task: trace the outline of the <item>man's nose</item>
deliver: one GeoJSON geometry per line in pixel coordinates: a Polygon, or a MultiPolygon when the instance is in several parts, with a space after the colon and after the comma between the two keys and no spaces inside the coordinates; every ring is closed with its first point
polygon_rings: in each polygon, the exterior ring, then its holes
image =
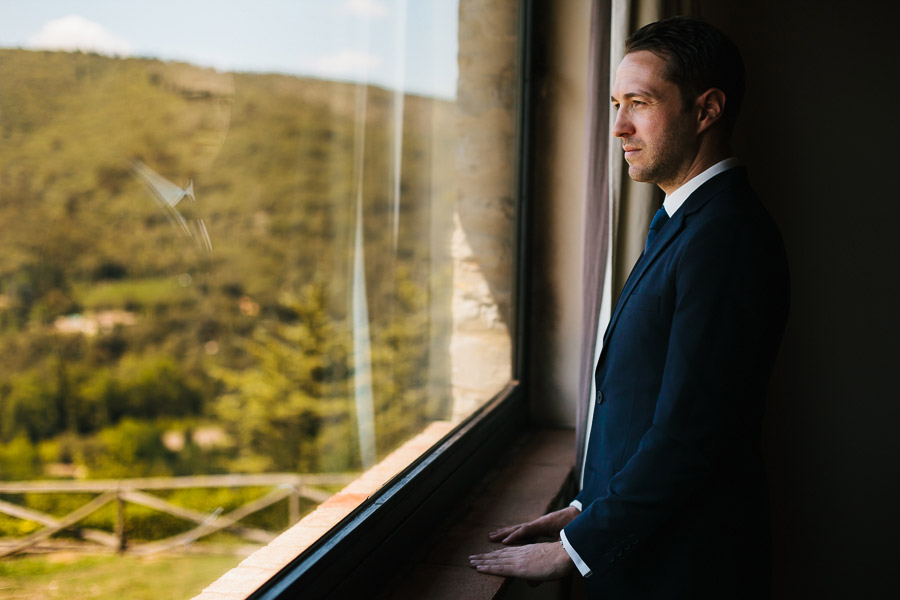
{"type": "Polygon", "coordinates": [[[634,130],[632,125],[625,113],[627,112],[623,109],[618,110],[611,132],[614,137],[621,138],[633,134],[634,130]]]}

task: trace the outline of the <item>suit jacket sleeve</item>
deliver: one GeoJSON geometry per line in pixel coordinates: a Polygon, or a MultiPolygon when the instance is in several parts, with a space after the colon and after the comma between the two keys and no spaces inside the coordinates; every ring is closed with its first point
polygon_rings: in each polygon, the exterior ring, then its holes
{"type": "MultiPolygon", "coordinates": [[[[621,324],[607,341],[611,352],[631,352],[626,368],[609,376],[639,381],[643,373],[663,371],[655,397],[648,400],[652,417],[637,447],[600,493],[578,495],[584,511],[563,530],[570,544],[595,574],[615,567],[669,519],[676,518],[680,510],[729,478],[737,478],[749,444],[758,446],[762,400],[787,313],[787,269],[780,238],[774,226],[748,225],[747,215],[719,214],[712,210],[712,216],[697,217],[698,226],[687,227],[646,273],[635,290],[642,291],[661,285],[670,290],[674,305],[670,327],[632,327],[621,324]]],[[[608,402],[642,402],[641,398],[608,398],[608,402]]]]}

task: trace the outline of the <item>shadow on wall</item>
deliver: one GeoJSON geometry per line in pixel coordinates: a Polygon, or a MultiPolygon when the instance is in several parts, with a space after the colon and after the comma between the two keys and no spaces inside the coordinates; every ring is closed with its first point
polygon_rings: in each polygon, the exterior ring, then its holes
{"type": "Polygon", "coordinates": [[[700,2],[700,15],[723,28],[742,49],[748,69],[748,94],[738,130],[738,153],[747,163],[756,189],[782,229],[791,267],[792,285],[791,313],[772,383],[765,436],[773,499],[776,598],[883,598],[900,596],[894,542],[900,535],[900,479],[894,475],[900,460],[896,431],[900,418],[900,392],[895,373],[900,360],[900,280],[896,275],[899,249],[894,224],[900,222],[900,207],[892,175],[895,170],[900,124],[892,107],[869,109],[882,103],[864,90],[877,89],[877,99],[897,97],[900,89],[895,73],[897,6],[866,0],[849,7],[839,3],[715,2],[700,2]]]}

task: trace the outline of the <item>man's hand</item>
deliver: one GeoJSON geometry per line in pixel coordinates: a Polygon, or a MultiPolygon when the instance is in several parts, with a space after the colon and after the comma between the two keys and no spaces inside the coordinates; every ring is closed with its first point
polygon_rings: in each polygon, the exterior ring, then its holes
{"type": "Polygon", "coordinates": [[[514,577],[537,582],[563,578],[573,569],[574,564],[560,543],[552,542],[502,548],[486,554],[470,556],[470,566],[482,573],[508,577],[514,577]]]}
{"type": "Polygon", "coordinates": [[[568,507],[543,516],[530,522],[515,525],[491,532],[489,536],[489,541],[507,544],[520,543],[540,537],[550,537],[557,538],[561,530],[580,514],[577,508],[568,507]]]}

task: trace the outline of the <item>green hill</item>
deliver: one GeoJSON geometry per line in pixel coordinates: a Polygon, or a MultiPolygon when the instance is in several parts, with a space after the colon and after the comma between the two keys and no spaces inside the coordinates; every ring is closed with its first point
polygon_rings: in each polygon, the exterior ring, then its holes
{"type": "Polygon", "coordinates": [[[0,478],[39,477],[46,462],[82,464],[95,477],[131,464],[135,470],[176,473],[231,470],[346,469],[358,466],[352,403],[351,333],[348,320],[356,199],[362,197],[379,452],[383,453],[446,411],[446,358],[438,341],[446,334],[448,308],[431,291],[446,282],[445,255],[451,224],[435,217],[434,208],[453,204],[452,170],[441,166],[454,157],[454,106],[444,100],[403,96],[402,124],[393,122],[398,95],[380,88],[274,74],[222,73],[186,64],[88,54],[0,49],[0,478]],[[145,445],[117,455],[114,441],[126,420],[154,431],[214,423],[226,433],[220,446],[168,450],[151,434],[145,445]],[[140,163],[181,189],[192,183],[195,201],[181,200],[175,214],[158,201],[134,167],[140,163]],[[400,131],[400,181],[395,183],[395,139],[400,131]],[[400,190],[399,208],[393,201],[395,187],[400,190]]]}

